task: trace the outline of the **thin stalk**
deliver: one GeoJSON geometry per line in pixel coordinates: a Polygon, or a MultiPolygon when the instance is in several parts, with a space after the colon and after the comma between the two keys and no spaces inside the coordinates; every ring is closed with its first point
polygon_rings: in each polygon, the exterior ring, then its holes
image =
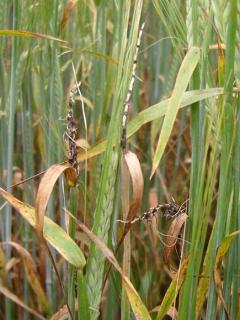
{"type": "MultiPolygon", "coordinates": [[[[192,163],[191,168],[190,191],[189,216],[189,228],[188,233],[191,240],[192,246],[190,249],[190,257],[189,264],[181,298],[179,314],[179,318],[194,317],[195,309],[196,290],[197,276],[199,271],[200,263],[199,259],[201,255],[197,256],[197,239],[199,236],[199,224],[202,207],[201,197],[203,196],[203,191],[200,184],[201,176],[204,172],[203,165],[203,144],[204,138],[203,134],[204,130],[204,123],[203,112],[199,107],[199,102],[191,106],[191,127],[192,149],[192,163]],[[191,303],[189,303],[189,298],[191,295],[191,303]],[[192,276],[196,273],[196,277],[192,276]]],[[[188,46],[197,45],[198,43],[198,19],[196,19],[198,12],[198,5],[196,0],[189,1],[188,7],[189,21],[188,29],[191,33],[191,37],[188,37],[189,41],[188,46]]],[[[192,81],[190,85],[190,89],[195,89],[200,87],[200,77],[199,68],[196,68],[192,78],[192,81]]]]}
{"type": "MultiPolygon", "coordinates": [[[[219,243],[226,233],[227,212],[229,211],[231,203],[231,197],[233,185],[232,174],[232,159],[234,138],[234,134],[232,126],[234,119],[234,112],[232,90],[233,90],[234,70],[235,46],[237,22],[237,2],[233,0],[229,2],[230,8],[230,12],[228,22],[228,29],[226,51],[226,59],[224,80],[225,98],[223,113],[223,121],[221,138],[222,146],[220,169],[220,177],[217,210],[217,230],[214,241],[214,249],[216,249],[219,243]]],[[[211,282],[207,310],[207,317],[210,319],[216,318],[217,300],[213,279],[211,282]]]]}
{"type": "MultiPolygon", "coordinates": [[[[54,147],[56,144],[54,133],[54,125],[56,120],[56,115],[59,115],[58,108],[58,101],[57,97],[59,93],[56,91],[57,65],[57,53],[56,44],[53,40],[50,44],[50,52],[51,57],[50,66],[51,73],[50,74],[50,97],[48,115],[49,126],[48,129],[47,154],[47,167],[49,167],[56,162],[56,156],[58,152],[54,147]]],[[[57,301],[56,290],[53,289],[54,281],[51,262],[47,259],[46,281],[47,293],[50,300],[55,307],[57,301]]],[[[59,2],[58,0],[54,0],[52,4],[53,13],[51,23],[51,34],[57,35],[58,21],[58,8],[59,2]]],[[[48,215],[54,220],[54,204],[55,194],[53,194],[49,202],[48,207],[48,215]]],[[[55,251],[51,250],[52,255],[55,259],[56,255],[55,251]]]]}
{"type": "MultiPolygon", "coordinates": [[[[22,108],[23,106],[22,115],[22,128],[23,136],[22,134],[23,143],[22,141],[23,147],[23,160],[24,174],[27,176],[32,176],[34,173],[34,161],[32,152],[33,148],[33,138],[32,116],[31,95],[28,91],[28,98],[26,103],[22,102],[22,108]]],[[[25,185],[24,192],[24,201],[32,205],[34,202],[34,186],[33,181],[29,181],[28,185],[25,185]]],[[[24,246],[28,251],[30,248],[30,242],[32,239],[32,233],[29,224],[26,223],[24,226],[23,235],[23,240],[24,246]]],[[[24,277],[24,301],[27,305],[29,302],[29,285],[26,279],[24,277]]],[[[24,319],[29,319],[29,313],[24,311],[24,319]]],[[[34,256],[34,251],[32,246],[32,251],[34,256]]]]}
{"type": "Polygon", "coordinates": [[[88,299],[87,294],[87,289],[84,277],[81,270],[78,270],[77,273],[77,287],[78,311],[78,320],[90,320],[90,316],[88,299]]]}
{"type": "MultiPolygon", "coordinates": [[[[8,140],[7,149],[7,179],[6,184],[8,188],[12,183],[13,174],[14,152],[14,141],[15,123],[16,101],[16,86],[15,75],[17,60],[17,39],[13,36],[11,43],[11,59],[10,82],[10,86],[8,99],[9,105],[7,107],[9,118],[8,116],[7,136],[8,140]]],[[[12,234],[12,209],[10,205],[7,205],[5,209],[5,224],[4,237],[5,241],[11,241],[12,234]]],[[[13,1],[12,27],[13,29],[17,29],[18,11],[18,5],[17,1],[13,1]]],[[[8,299],[6,299],[6,315],[7,319],[11,319],[13,317],[12,310],[12,305],[8,299]]],[[[9,260],[11,255],[11,250],[9,245],[6,250],[6,259],[9,260]]]]}
{"type": "MultiPolygon", "coordinates": [[[[130,188],[129,190],[130,182],[129,175],[127,166],[124,160],[125,159],[122,159],[121,166],[121,178],[122,176],[121,183],[122,188],[121,192],[122,198],[122,202],[123,220],[127,221],[127,216],[129,209],[129,196],[130,188]]],[[[131,264],[130,265],[131,249],[131,244],[130,231],[125,237],[124,242],[123,263],[123,271],[126,276],[130,279],[131,264]]],[[[127,295],[123,287],[122,289],[121,300],[121,320],[126,320],[130,319],[130,305],[128,301],[127,295]]]]}
{"type": "MultiPolygon", "coordinates": [[[[72,311],[73,319],[75,319],[75,303],[76,283],[77,272],[76,268],[69,264],[68,269],[68,287],[67,285],[68,291],[68,303],[71,310],[72,311]]],[[[70,188],[69,197],[69,211],[75,216],[73,217],[77,217],[78,201],[78,190],[75,188],[70,188]]],[[[76,229],[76,224],[74,219],[70,219],[69,222],[68,232],[72,239],[75,239],[76,229]]]]}
{"type": "MultiPolygon", "coordinates": [[[[234,153],[233,164],[234,179],[233,194],[233,207],[232,212],[231,231],[240,230],[240,217],[239,199],[240,185],[240,149],[238,143],[240,140],[240,101],[238,96],[237,102],[236,119],[237,119],[236,124],[236,133],[234,153]]],[[[232,285],[232,294],[230,295],[231,299],[230,303],[231,307],[231,313],[232,319],[237,319],[239,310],[238,298],[238,294],[240,287],[240,277],[238,264],[240,257],[240,241],[239,236],[233,243],[231,249],[231,253],[230,258],[233,260],[232,265],[233,265],[232,272],[232,277],[231,281],[232,285]]]]}

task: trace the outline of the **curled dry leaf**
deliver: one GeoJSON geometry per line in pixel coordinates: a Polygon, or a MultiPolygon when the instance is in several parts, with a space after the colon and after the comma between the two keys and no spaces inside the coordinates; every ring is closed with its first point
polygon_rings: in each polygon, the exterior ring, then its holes
{"type": "Polygon", "coordinates": [[[177,242],[178,238],[179,235],[183,225],[186,221],[188,217],[186,213],[182,213],[176,217],[172,222],[168,230],[167,235],[164,241],[165,246],[163,254],[164,262],[169,266],[172,253],[175,246],[177,242]]]}
{"type": "Polygon", "coordinates": [[[55,184],[60,175],[65,171],[70,168],[70,164],[54,164],[46,171],[39,185],[38,191],[37,192],[35,208],[36,206],[36,229],[38,234],[42,236],[43,232],[44,218],[48,203],[50,197],[53,190],[55,184]]]}
{"type": "MultiPolygon", "coordinates": [[[[51,320],[64,320],[69,319],[69,314],[67,306],[68,305],[64,305],[64,306],[55,313],[54,313],[50,319],[51,320]]],[[[79,310],[78,309],[78,305],[76,301],[75,306],[75,311],[79,310]]]]}
{"type": "Polygon", "coordinates": [[[68,187],[75,187],[77,183],[77,175],[76,170],[72,167],[69,168],[64,171],[65,176],[68,187]]]}
{"type": "Polygon", "coordinates": [[[23,191],[23,185],[19,183],[24,179],[24,176],[23,171],[22,171],[19,169],[14,171],[12,184],[15,185],[17,185],[19,189],[22,189],[23,191]]]}
{"type": "MultiPolygon", "coordinates": [[[[140,163],[136,155],[132,152],[128,151],[124,156],[129,172],[131,178],[132,186],[132,198],[129,210],[127,217],[127,221],[131,222],[136,216],[140,208],[142,199],[143,189],[144,183],[143,176],[141,168],[140,163]]],[[[131,223],[127,223],[124,228],[123,237],[126,235],[129,230],[131,226],[131,223]]]]}
{"type": "MultiPolygon", "coordinates": [[[[167,312],[166,314],[174,320],[177,320],[178,316],[178,311],[177,313],[176,307],[175,309],[172,305],[167,312]]],[[[151,312],[159,312],[160,310],[160,306],[158,306],[154,308],[151,312]]]]}
{"type": "Polygon", "coordinates": [[[167,313],[167,315],[171,317],[173,320],[177,320],[178,316],[178,312],[177,312],[176,308],[172,307],[171,306],[167,313]]]}
{"type": "Polygon", "coordinates": [[[38,297],[37,300],[39,304],[46,313],[49,314],[51,313],[51,308],[48,302],[48,300],[42,287],[41,284],[40,280],[38,276],[36,265],[29,252],[19,244],[15,242],[10,241],[8,242],[4,242],[1,244],[6,244],[10,245],[16,249],[21,258],[23,263],[26,276],[29,283],[29,284],[36,295],[38,297]]]}
{"type": "MultiPolygon", "coordinates": [[[[130,229],[132,225],[131,222],[136,216],[140,208],[142,199],[143,190],[144,182],[141,168],[140,163],[136,155],[130,151],[129,151],[124,154],[124,159],[128,169],[131,178],[132,186],[132,198],[129,210],[126,219],[129,223],[125,223],[123,233],[117,245],[115,252],[116,255],[126,235],[130,229]]],[[[111,269],[111,265],[107,272],[104,280],[104,284],[105,284],[111,269]]],[[[126,272],[126,266],[124,262],[124,269],[126,272]]],[[[128,260],[127,256],[125,253],[124,257],[125,255],[126,260],[128,260]]],[[[129,247],[129,243],[125,245],[129,247]]]]}
{"type": "MultiPolygon", "coordinates": [[[[158,196],[156,191],[155,188],[151,188],[149,192],[149,207],[152,208],[157,207],[158,203],[158,196]]],[[[154,248],[156,248],[158,237],[158,226],[157,219],[152,219],[152,244],[154,248]]],[[[156,251],[158,250],[153,249],[156,251]]],[[[157,258],[157,255],[156,256],[157,258]]]]}
{"type": "Polygon", "coordinates": [[[46,320],[46,318],[45,318],[39,313],[25,304],[24,303],[23,301],[12,292],[1,284],[1,281],[0,284],[0,293],[1,293],[9,299],[11,300],[19,306],[26,310],[30,313],[34,315],[37,318],[42,320],[46,320]]]}
{"type": "Polygon", "coordinates": [[[21,262],[19,258],[16,258],[15,257],[11,258],[11,259],[7,261],[6,266],[6,272],[8,272],[16,266],[21,262]]]}

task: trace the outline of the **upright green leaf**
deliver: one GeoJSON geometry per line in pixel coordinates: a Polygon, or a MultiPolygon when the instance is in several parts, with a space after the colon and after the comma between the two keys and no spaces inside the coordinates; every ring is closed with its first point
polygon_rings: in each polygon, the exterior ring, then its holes
{"type": "Polygon", "coordinates": [[[170,135],[179,109],[183,99],[184,93],[186,91],[188,84],[193,72],[199,61],[200,57],[200,49],[196,47],[192,47],[188,52],[183,61],[177,76],[176,82],[173,91],[171,98],[169,100],[164,120],[161,131],[156,150],[154,155],[152,167],[151,176],[152,177],[158,166],[166,146],[170,135]]]}

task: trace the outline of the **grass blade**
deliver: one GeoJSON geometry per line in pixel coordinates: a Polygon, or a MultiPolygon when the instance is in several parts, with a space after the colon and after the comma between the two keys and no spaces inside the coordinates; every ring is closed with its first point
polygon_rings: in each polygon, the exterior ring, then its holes
{"type": "Polygon", "coordinates": [[[59,42],[65,43],[67,42],[63,40],[52,36],[50,35],[43,34],[34,32],[25,31],[21,30],[0,30],[0,36],[6,36],[19,37],[34,38],[38,38],[48,40],[53,40],[59,42]]]}
{"type": "MultiPolygon", "coordinates": [[[[130,121],[127,127],[127,137],[130,137],[138,131],[143,125],[162,117],[166,114],[168,103],[169,105],[169,99],[166,99],[150,107],[136,115],[135,118],[130,121]]],[[[195,103],[203,100],[212,98],[223,94],[223,88],[210,88],[212,89],[196,90],[190,91],[184,93],[182,103],[179,108],[183,108],[189,106],[195,103]]],[[[107,141],[105,140],[96,145],[89,149],[87,154],[88,158],[94,157],[102,153],[106,150],[107,141]]],[[[86,153],[81,151],[78,155],[78,162],[83,161],[86,157],[86,153]]]]}
{"type": "Polygon", "coordinates": [[[199,61],[200,57],[200,49],[196,47],[192,47],[188,52],[183,61],[178,74],[171,98],[169,100],[163,124],[155,153],[154,155],[150,179],[151,179],[156,170],[158,166],[166,146],[173,127],[173,125],[177,115],[177,113],[182,102],[184,93],[186,90],[191,77],[193,72],[199,61]]]}

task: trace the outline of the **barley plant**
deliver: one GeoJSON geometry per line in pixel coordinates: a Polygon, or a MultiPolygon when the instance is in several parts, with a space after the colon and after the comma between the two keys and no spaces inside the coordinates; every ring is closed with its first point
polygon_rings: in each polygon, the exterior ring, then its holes
{"type": "Polygon", "coordinates": [[[240,2],[235,0],[51,0],[0,0],[0,298],[0,319],[69,319],[73,320],[188,319],[240,319],[240,210],[239,199],[240,177],[240,101],[238,96],[240,79],[240,2]]]}

